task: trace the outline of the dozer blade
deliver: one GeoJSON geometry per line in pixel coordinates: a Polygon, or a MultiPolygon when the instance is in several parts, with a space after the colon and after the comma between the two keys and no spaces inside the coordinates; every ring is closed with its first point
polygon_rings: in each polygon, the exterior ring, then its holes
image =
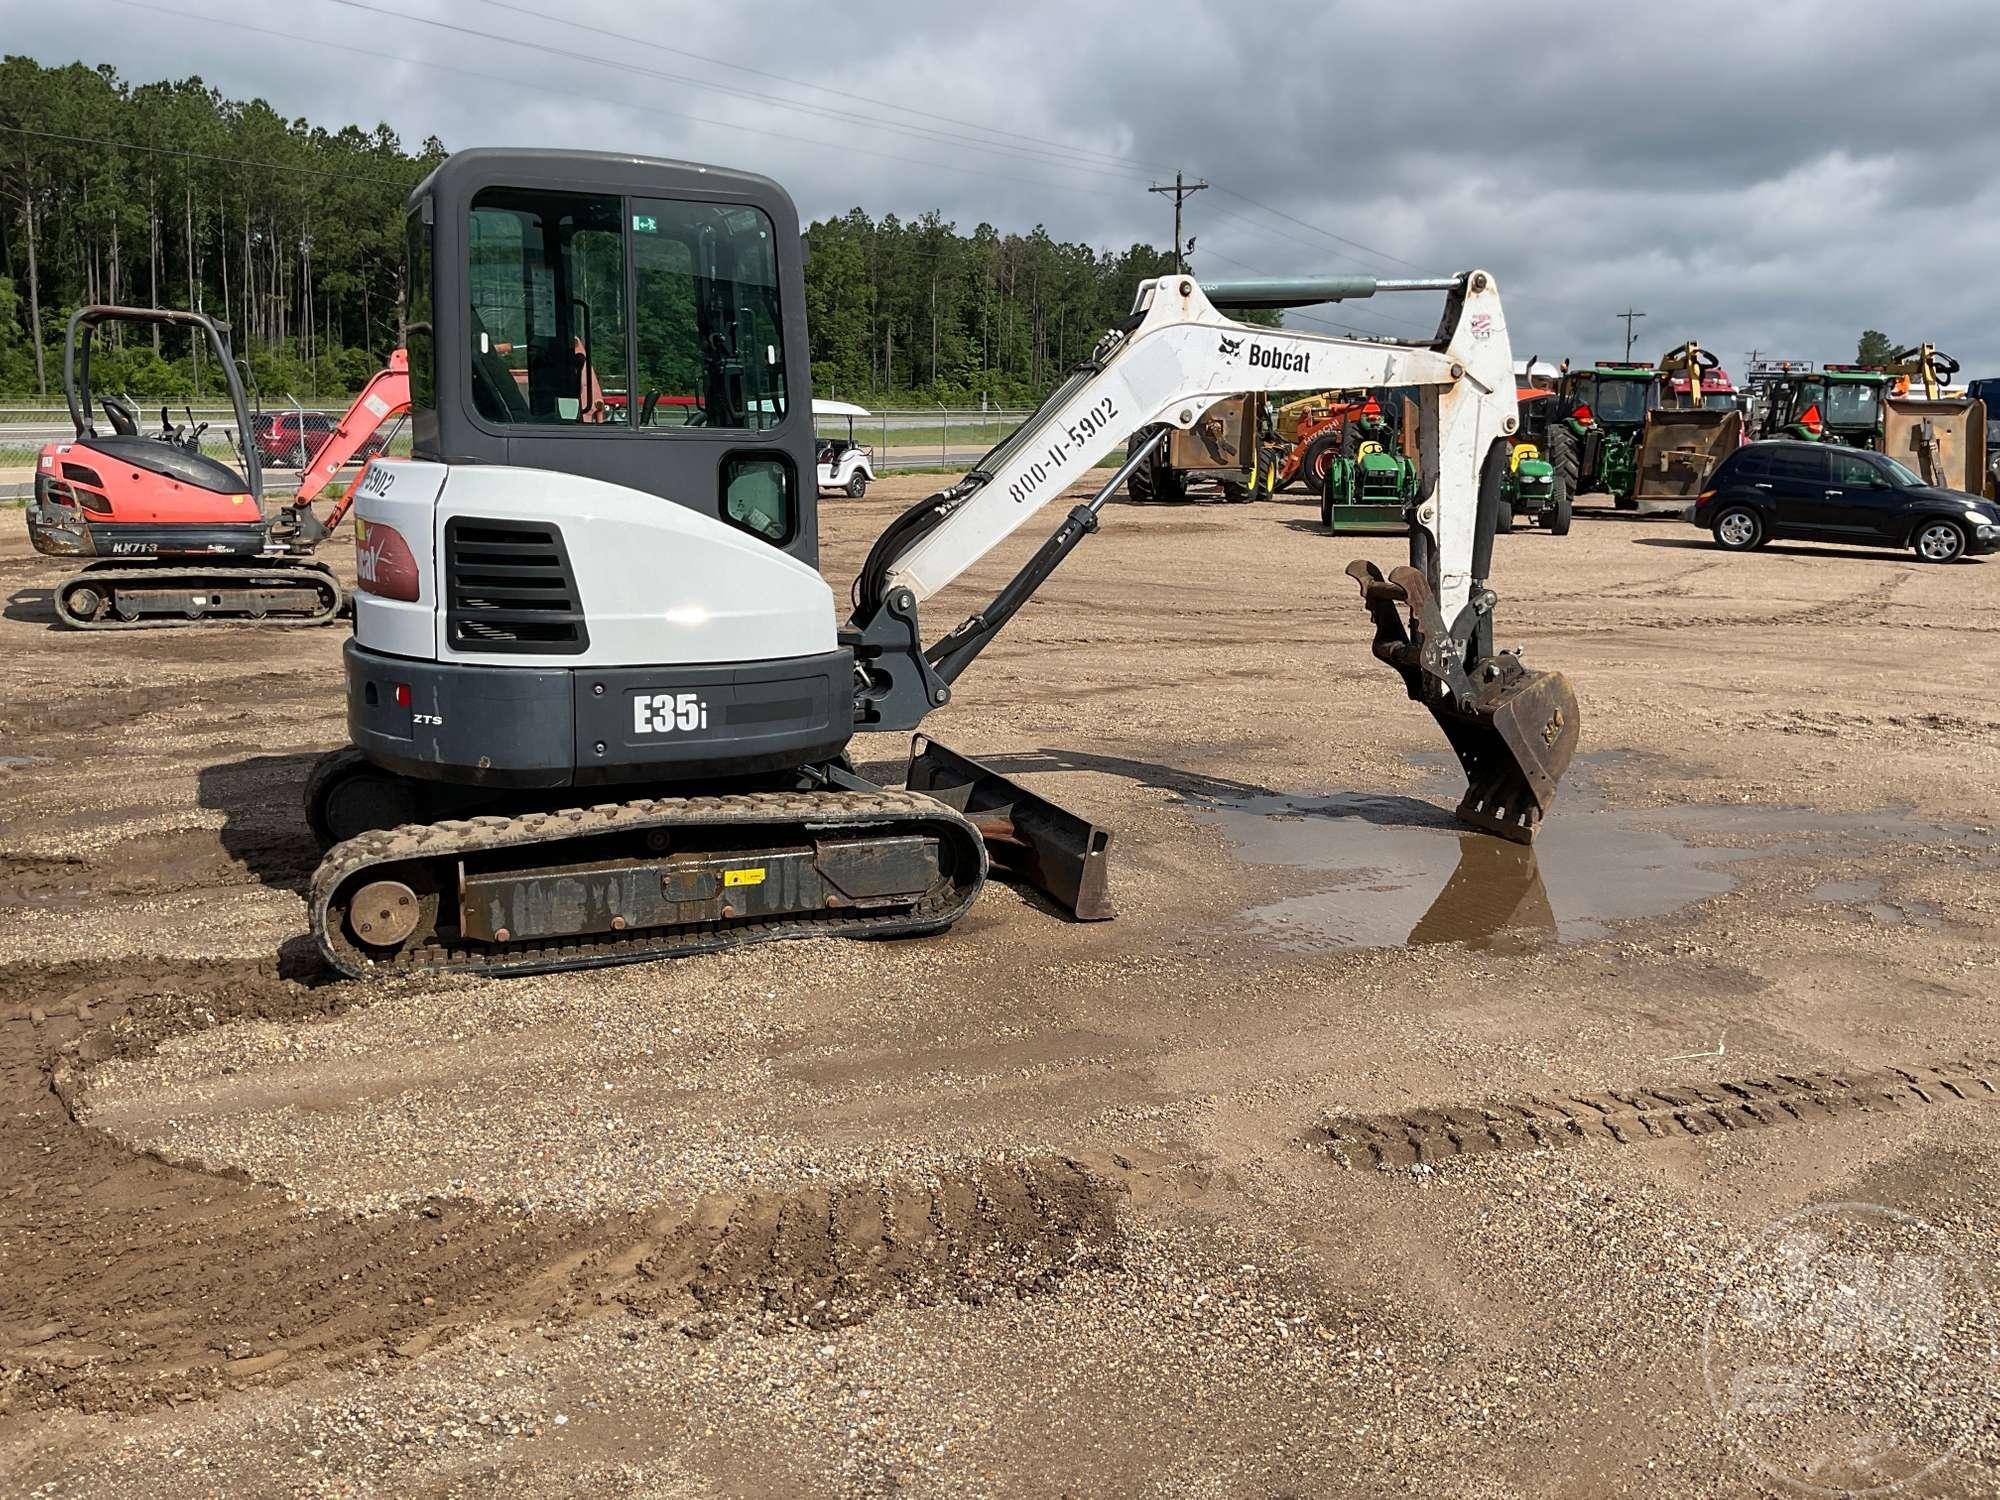
{"type": "Polygon", "coordinates": [[[1647,414],[1636,459],[1635,506],[1642,512],[1681,512],[1696,500],[1710,472],[1741,444],[1742,415],[1735,411],[1659,409],[1647,414]]]}
{"type": "Polygon", "coordinates": [[[1908,397],[1884,399],[1882,451],[1917,472],[1929,484],[1976,494],[1982,493],[1988,458],[1985,441],[1988,417],[1982,402],[1947,398],[1932,400],[1908,397]]]}
{"type": "Polygon", "coordinates": [[[1108,896],[1107,857],[1111,834],[1007,778],[921,735],[915,735],[906,780],[907,790],[930,796],[965,816],[980,832],[992,862],[1008,870],[1081,921],[1107,920],[1115,915],[1108,896]]]}
{"type": "Polygon", "coordinates": [[[1401,674],[1410,697],[1426,706],[1443,730],[1466,775],[1469,786],[1455,813],[1467,825],[1518,843],[1531,843],[1574,754],[1579,735],[1579,710],[1575,694],[1562,672],[1525,669],[1515,655],[1498,654],[1464,665],[1464,649],[1444,627],[1424,576],[1414,568],[1400,566],[1386,578],[1374,564],[1358,560],[1345,571],[1359,583],[1376,630],[1373,654],[1401,674]],[[1415,623],[1415,636],[1403,614],[1406,605],[1415,623]]]}

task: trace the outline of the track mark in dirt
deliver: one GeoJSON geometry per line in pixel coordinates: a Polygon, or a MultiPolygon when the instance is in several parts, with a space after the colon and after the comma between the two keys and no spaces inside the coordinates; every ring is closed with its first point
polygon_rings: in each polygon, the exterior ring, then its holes
{"type": "Polygon", "coordinates": [[[100,686],[65,691],[51,684],[51,690],[59,695],[48,701],[32,701],[17,697],[7,712],[0,713],[0,728],[19,744],[59,740],[68,754],[74,750],[73,737],[80,732],[100,730],[122,725],[149,714],[186,705],[190,690],[180,684],[158,684],[122,689],[100,686]]]}
{"type": "Polygon", "coordinates": [[[976,1302],[1048,1291],[1073,1271],[1116,1265],[1124,1169],[1052,1157],[968,1163],[879,1182],[841,1182],[719,1196],[653,1215],[569,1216],[448,1198],[386,1215],[309,1213],[277,1187],[135,1151],[76,1118],[75,1089],[83,1065],[149,1050],[167,1036],[234,1018],[307,1019],[346,1008],[352,986],[314,988],[282,977],[272,963],[149,960],[137,973],[87,963],[0,968],[0,1409],[130,1410],[211,1397],[247,1381],[270,1385],[386,1352],[407,1357],[494,1321],[563,1319],[610,1310],[672,1322],[699,1338],[748,1321],[765,1330],[855,1322],[885,1302],[976,1302]]]}
{"type": "Polygon", "coordinates": [[[1590,599],[1670,597],[1684,592],[1686,581],[1720,566],[1722,558],[1710,558],[1695,562],[1663,578],[1645,578],[1608,583],[1589,589],[1556,591],[1536,594],[1540,603],[1590,599]]]}
{"type": "Polygon", "coordinates": [[[635,1279],[616,1299],[637,1312],[681,1317],[681,1327],[694,1336],[709,1336],[736,1320],[832,1327],[857,1320],[890,1297],[916,1303],[982,1302],[1049,1291],[1071,1272],[1117,1266],[1119,1188],[1075,1159],[1039,1157],[1016,1161],[986,1162],[933,1174],[706,1200],[679,1222],[655,1220],[644,1245],[624,1253],[635,1279]]]}
{"type": "MultiPolygon", "coordinates": [[[[1901,584],[1913,575],[1910,569],[1904,568],[1868,589],[1783,612],[1742,616],[1675,614],[1608,619],[1596,618],[1574,622],[1557,619],[1542,622],[1552,628],[1573,631],[1595,632],[1638,629],[1657,630],[1762,628],[1807,625],[1852,625],[1872,622],[1886,611],[1901,584]]],[[[1642,594],[1630,597],[1640,599],[1656,597],[1642,594]]]]}
{"type": "Polygon", "coordinates": [[[1937,1104],[2000,1101],[2000,1061],[1887,1068],[1837,1073],[1784,1074],[1726,1082],[1554,1097],[1534,1096],[1467,1107],[1440,1107],[1393,1113],[1327,1119],[1307,1133],[1305,1143],[1347,1166],[1392,1169],[1461,1156],[1504,1154],[1604,1142],[1634,1144],[1767,1128],[1873,1112],[1895,1113],[1937,1104]]]}
{"type": "Polygon", "coordinates": [[[1781,733],[1830,738],[1884,739],[1907,742],[1914,735],[1934,736],[1951,741],[1965,740],[1983,744],[2000,737],[2000,720],[1977,719],[1951,713],[1938,712],[1880,715],[1791,708],[1779,711],[1769,711],[1741,721],[1745,727],[1769,728],[1781,733]]]}

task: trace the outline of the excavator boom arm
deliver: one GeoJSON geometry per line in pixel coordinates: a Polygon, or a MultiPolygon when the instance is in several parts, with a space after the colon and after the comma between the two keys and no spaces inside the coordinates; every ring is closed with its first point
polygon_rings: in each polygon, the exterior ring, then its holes
{"type": "MultiPolygon", "coordinates": [[[[388,364],[371,379],[312,456],[288,509],[301,518],[309,514],[313,503],[340,470],[353,461],[370,438],[386,422],[409,408],[410,396],[407,350],[399,348],[392,351],[388,364]]],[[[339,525],[351,503],[352,494],[343,497],[323,524],[327,534],[339,525]]]]}
{"type": "MultiPolygon", "coordinates": [[[[1469,778],[1458,816],[1474,826],[1523,843],[1532,838],[1578,743],[1577,700],[1559,672],[1532,671],[1492,646],[1494,594],[1487,584],[1508,448],[1519,424],[1510,348],[1497,290],[1488,274],[1472,270],[1455,278],[1397,285],[1347,280],[1218,287],[1213,298],[1184,274],[1143,283],[1131,318],[1107,334],[1088,361],[964,479],[903,514],[878,540],[856,583],[856,611],[842,638],[857,654],[856,723],[866,729],[910,728],[951,698],[954,678],[1097,522],[1117,478],[1069,517],[1001,595],[932,648],[922,644],[916,606],[957,579],[1129,436],[1150,431],[1127,458],[1126,471],[1170,428],[1191,428],[1216,401],[1245,392],[1414,386],[1421,404],[1420,463],[1425,490],[1410,511],[1409,563],[1385,576],[1372,562],[1349,565],[1375,627],[1374,655],[1401,674],[1408,694],[1437,718],[1469,778]],[[1370,294],[1382,288],[1446,292],[1438,336],[1428,344],[1376,342],[1253,327],[1227,319],[1217,305],[1284,306],[1370,294]]],[[[1011,787],[986,789],[1001,802],[1020,795],[1011,787]]]]}
{"type": "MultiPolygon", "coordinates": [[[[1512,434],[1518,422],[1509,343],[1500,299],[1490,276],[1475,270],[1462,276],[1395,287],[1445,290],[1449,301],[1438,340],[1428,344],[1387,343],[1253,326],[1229,320],[1191,276],[1169,276],[1141,284],[1132,321],[1108,335],[1095,355],[960,484],[939,499],[949,513],[890,562],[887,582],[923,601],[944,588],[1014,532],[1131,434],[1157,424],[1190,429],[1218,400],[1248,392],[1316,391],[1331,388],[1417,387],[1422,405],[1421,471],[1435,487],[1418,509],[1414,531],[1430,543],[1411,549],[1448,619],[1462,609],[1471,593],[1478,476],[1483,457],[1495,440],[1512,434]]],[[[1295,299],[1310,299],[1315,287],[1360,295],[1353,281],[1297,284],[1295,299]]]]}

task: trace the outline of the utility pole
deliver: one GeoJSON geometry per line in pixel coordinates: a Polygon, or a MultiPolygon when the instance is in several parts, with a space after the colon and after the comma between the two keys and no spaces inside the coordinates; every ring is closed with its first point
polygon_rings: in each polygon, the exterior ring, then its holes
{"type": "Polygon", "coordinates": [[[1647,315],[1643,312],[1629,309],[1615,316],[1625,321],[1626,325],[1625,350],[1625,358],[1629,363],[1634,339],[1634,324],[1636,320],[1647,315]]]}
{"type": "Polygon", "coordinates": [[[1185,199],[1209,186],[1205,180],[1192,184],[1185,184],[1182,172],[1177,172],[1172,186],[1156,184],[1148,188],[1149,193],[1172,194],[1174,202],[1174,260],[1176,273],[1184,271],[1182,228],[1182,205],[1185,199]]]}

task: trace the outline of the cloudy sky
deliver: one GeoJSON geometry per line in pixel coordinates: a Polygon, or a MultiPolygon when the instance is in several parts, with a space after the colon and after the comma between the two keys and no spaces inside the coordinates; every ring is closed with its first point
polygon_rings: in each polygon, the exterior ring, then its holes
{"type": "MultiPolygon", "coordinates": [[[[1485,266],[1499,277],[1517,353],[1595,359],[1623,352],[1621,309],[1640,309],[1638,354],[1697,337],[1739,370],[1746,353],[1849,360],[1862,327],[1957,353],[1970,375],[2000,375],[2000,0],[1834,0],[1736,5],[1344,4],[1344,0],[956,6],[888,0],[835,4],[473,0],[0,0],[0,46],[47,61],[110,62],[135,81],[188,74],[324,124],[389,122],[410,143],[608,147],[758,169],[786,183],[808,219],[860,205],[907,216],[935,207],[967,229],[980,221],[1108,246],[1169,237],[1169,205],[1144,189],[1180,168],[1213,184],[1186,207],[1197,270],[1212,277],[1321,271],[1395,276],[1485,266]]],[[[1427,331],[1435,311],[1381,299],[1321,314],[1373,332],[1427,331]]]]}

